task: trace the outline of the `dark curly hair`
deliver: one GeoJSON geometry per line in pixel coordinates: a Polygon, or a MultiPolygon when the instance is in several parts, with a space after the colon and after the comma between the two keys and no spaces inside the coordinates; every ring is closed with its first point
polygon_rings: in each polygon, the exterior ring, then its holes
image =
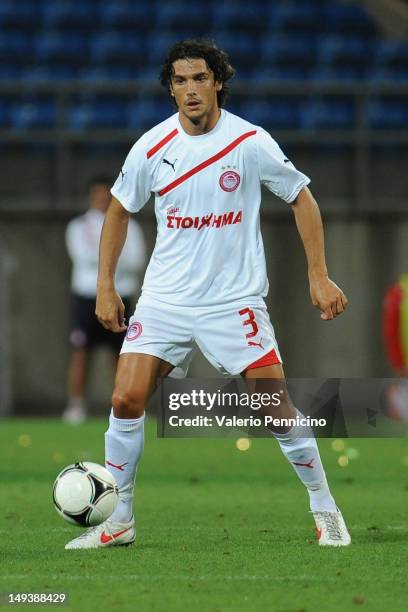
{"type": "Polygon", "coordinates": [[[229,88],[225,83],[235,75],[235,69],[231,66],[227,53],[217,47],[213,41],[204,39],[193,39],[189,40],[183,40],[176,43],[170,48],[161,70],[159,77],[161,84],[170,91],[171,78],[174,73],[173,63],[178,60],[183,59],[204,59],[209,69],[213,72],[215,81],[223,84],[222,89],[217,94],[218,107],[221,107],[225,101],[229,88]]]}

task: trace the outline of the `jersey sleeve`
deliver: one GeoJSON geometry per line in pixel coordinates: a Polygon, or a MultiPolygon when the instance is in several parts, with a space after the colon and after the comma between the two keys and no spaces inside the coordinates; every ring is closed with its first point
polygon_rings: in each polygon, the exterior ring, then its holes
{"type": "Polygon", "coordinates": [[[267,132],[261,131],[256,135],[259,174],[261,183],[267,187],[270,191],[288,203],[292,203],[295,200],[301,189],[310,183],[309,177],[297,170],[289,159],[288,160],[274,139],[267,132]]]}
{"type": "Polygon", "coordinates": [[[123,205],[125,209],[132,213],[137,212],[142,208],[150,198],[152,181],[144,144],[141,139],[132,147],[116,180],[111,190],[111,194],[123,205]]]}

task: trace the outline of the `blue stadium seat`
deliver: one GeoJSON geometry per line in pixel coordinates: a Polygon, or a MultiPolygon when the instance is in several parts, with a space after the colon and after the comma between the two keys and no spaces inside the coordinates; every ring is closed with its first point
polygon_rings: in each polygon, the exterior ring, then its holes
{"type": "Polygon", "coordinates": [[[148,63],[152,66],[158,67],[163,62],[169,47],[181,39],[188,38],[192,34],[171,31],[161,30],[151,32],[146,42],[146,46],[144,50],[144,62],[147,54],[148,63]]]}
{"type": "Polygon", "coordinates": [[[265,12],[264,4],[257,1],[247,2],[230,1],[230,2],[215,3],[213,6],[212,27],[215,29],[223,30],[248,32],[249,30],[256,31],[261,31],[266,27],[265,12]]]}
{"type": "Polygon", "coordinates": [[[94,34],[90,43],[90,53],[92,61],[96,63],[118,62],[131,64],[135,66],[145,62],[145,55],[144,40],[142,37],[135,34],[115,32],[105,32],[94,34]]]}
{"type": "Polygon", "coordinates": [[[31,57],[32,45],[32,36],[28,34],[20,32],[0,32],[0,60],[11,60],[16,63],[23,63],[27,62],[27,59],[31,57]]]}
{"type": "Polygon", "coordinates": [[[0,100],[0,126],[3,127],[9,127],[10,113],[10,104],[7,102],[0,100]]]}
{"type": "Polygon", "coordinates": [[[368,120],[370,127],[381,129],[408,129],[408,107],[405,100],[386,100],[378,99],[370,102],[368,106],[368,120]]]}
{"type": "Polygon", "coordinates": [[[293,33],[298,32],[308,33],[321,30],[322,24],[322,12],[318,3],[305,1],[301,3],[296,2],[272,3],[267,7],[268,13],[267,17],[269,28],[276,31],[293,33]]]}
{"type": "Polygon", "coordinates": [[[69,110],[69,124],[72,130],[80,131],[92,128],[112,129],[113,128],[122,128],[126,126],[126,104],[122,102],[112,101],[95,100],[94,103],[80,104],[73,105],[69,110]]]}
{"type": "Polygon", "coordinates": [[[317,56],[321,65],[347,65],[364,67],[370,63],[372,47],[370,42],[367,38],[359,37],[352,38],[335,35],[329,35],[319,39],[317,45],[317,56]]]}
{"type": "Polygon", "coordinates": [[[339,3],[331,1],[323,4],[323,21],[325,29],[334,33],[345,33],[359,35],[371,35],[376,33],[376,28],[375,23],[363,6],[359,2],[349,3],[343,2],[339,3]]]}
{"type": "Polygon", "coordinates": [[[408,66],[395,68],[391,67],[386,67],[378,66],[371,69],[367,74],[367,80],[373,83],[394,83],[404,83],[404,84],[408,82],[408,66]]]}
{"type": "Polygon", "coordinates": [[[42,13],[42,3],[35,0],[21,0],[17,2],[14,0],[2,0],[0,3],[0,28],[3,29],[10,27],[15,27],[21,30],[21,28],[27,28],[32,29],[40,25],[42,13]]]}
{"type": "Polygon", "coordinates": [[[273,128],[278,129],[294,129],[298,127],[299,120],[298,115],[298,103],[293,99],[278,101],[272,101],[253,99],[246,102],[240,106],[240,111],[243,117],[254,124],[259,125],[267,129],[273,128]]]}
{"type": "Polygon", "coordinates": [[[142,100],[130,103],[127,110],[127,126],[131,129],[148,129],[169,117],[174,111],[170,102],[160,101],[154,98],[150,99],[146,98],[142,100]]]}
{"type": "Polygon", "coordinates": [[[302,66],[310,66],[314,62],[315,52],[315,47],[313,39],[309,37],[291,36],[277,35],[275,36],[265,37],[261,42],[261,46],[259,58],[259,63],[266,67],[275,66],[279,67],[292,65],[297,67],[302,66]]]}
{"type": "Polygon", "coordinates": [[[79,73],[79,79],[85,82],[115,81],[131,81],[135,79],[137,74],[136,69],[127,66],[116,65],[112,66],[92,66],[81,69],[79,73]]]}
{"type": "Polygon", "coordinates": [[[22,75],[23,67],[19,66],[7,64],[2,64],[4,65],[0,65],[0,81],[11,81],[20,79],[22,75]]]}
{"type": "Polygon", "coordinates": [[[258,53],[258,47],[257,38],[250,34],[233,33],[225,31],[212,32],[211,36],[214,40],[216,44],[227,52],[234,67],[243,68],[249,67],[252,69],[254,62],[254,58],[256,58],[258,53]]]}
{"type": "Polygon", "coordinates": [[[54,101],[34,101],[29,102],[13,103],[10,110],[10,124],[13,129],[18,130],[55,127],[56,122],[56,109],[54,101]]]}
{"type": "Polygon", "coordinates": [[[309,77],[309,70],[303,67],[297,66],[274,66],[272,67],[262,67],[258,69],[255,69],[250,73],[249,77],[251,81],[261,84],[268,81],[292,81],[307,80],[309,77]]]}
{"type": "Polygon", "coordinates": [[[52,1],[43,2],[43,25],[47,28],[53,28],[76,27],[90,29],[94,27],[97,17],[97,3],[93,0],[81,0],[78,2],[71,0],[64,0],[52,1]]]}
{"type": "Polygon", "coordinates": [[[54,32],[45,32],[38,35],[35,40],[34,50],[35,58],[38,62],[47,62],[66,61],[72,64],[80,64],[87,60],[88,52],[88,48],[87,37],[79,32],[71,33],[54,32]]]}
{"type": "Polygon", "coordinates": [[[311,73],[311,80],[319,82],[354,82],[352,83],[361,82],[365,77],[365,70],[358,66],[346,65],[348,66],[321,66],[314,69],[311,73]]]}
{"type": "Polygon", "coordinates": [[[190,38],[208,31],[209,25],[209,8],[205,2],[181,2],[176,0],[171,2],[160,2],[156,5],[155,14],[155,27],[159,29],[176,30],[187,30],[191,33],[186,37],[190,38]]]}
{"type": "Polygon", "coordinates": [[[72,80],[77,77],[77,68],[70,65],[62,65],[50,66],[47,65],[43,66],[26,67],[23,71],[22,78],[25,82],[58,82],[72,80]]]}
{"type": "Polygon", "coordinates": [[[347,100],[320,100],[316,99],[303,104],[300,108],[300,115],[301,127],[306,130],[323,129],[351,129],[355,122],[353,103],[347,100]]]}
{"type": "Polygon", "coordinates": [[[150,29],[154,26],[155,8],[151,2],[138,2],[135,0],[106,0],[101,3],[99,15],[101,25],[103,29],[109,29],[118,28],[122,29],[131,28],[138,28],[136,32],[142,29],[150,29]]]}
{"type": "Polygon", "coordinates": [[[408,70],[408,41],[404,40],[383,40],[376,44],[374,48],[375,50],[375,60],[376,64],[385,67],[404,67],[408,70]]]}

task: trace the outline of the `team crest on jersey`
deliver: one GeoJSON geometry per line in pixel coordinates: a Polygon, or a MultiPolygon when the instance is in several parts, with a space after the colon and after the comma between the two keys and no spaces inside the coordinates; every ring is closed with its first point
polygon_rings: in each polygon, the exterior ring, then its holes
{"type": "Polygon", "coordinates": [[[239,174],[232,170],[228,170],[221,175],[219,181],[219,185],[224,191],[229,192],[235,191],[238,187],[241,179],[239,174]]]}
{"type": "Polygon", "coordinates": [[[143,328],[141,323],[136,321],[137,322],[134,322],[129,326],[127,331],[126,338],[129,342],[135,340],[142,334],[143,328]]]}

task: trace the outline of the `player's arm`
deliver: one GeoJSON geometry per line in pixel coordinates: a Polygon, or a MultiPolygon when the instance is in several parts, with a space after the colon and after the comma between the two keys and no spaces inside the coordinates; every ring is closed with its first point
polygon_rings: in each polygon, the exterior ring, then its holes
{"type": "Polygon", "coordinates": [[[130,214],[115,197],[113,197],[105,217],[104,223],[101,235],[99,251],[99,270],[98,274],[96,307],[95,314],[104,328],[116,332],[120,332],[126,329],[124,322],[125,309],[122,301],[115,289],[115,273],[118,260],[126,240],[127,230],[130,214]]]}
{"type": "Polygon", "coordinates": [[[323,226],[319,209],[317,204],[309,189],[305,186],[299,193],[292,205],[298,231],[302,240],[307,259],[310,288],[310,293],[313,305],[321,310],[321,319],[330,320],[343,312],[347,305],[348,301],[342,290],[329,278],[325,259],[323,226]]]}

